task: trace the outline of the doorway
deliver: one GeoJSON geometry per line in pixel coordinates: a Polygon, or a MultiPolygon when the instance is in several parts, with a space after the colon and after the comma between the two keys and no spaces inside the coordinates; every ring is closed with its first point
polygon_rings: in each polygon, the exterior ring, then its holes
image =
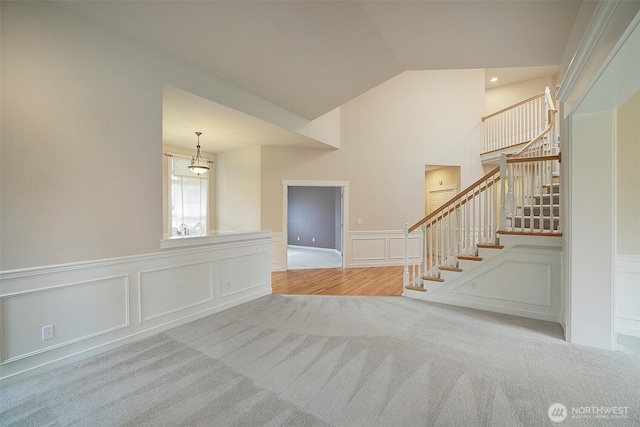
{"type": "Polygon", "coordinates": [[[460,188],[460,166],[429,165],[425,165],[425,216],[436,210],[457,194],[460,188]]]}
{"type": "Polygon", "coordinates": [[[299,269],[340,268],[344,267],[344,245],[346,208],[348,199],[348,183],[332,181],[283,181],[283,237],[286,253],[284,257],[286,270],[299,269]]]}

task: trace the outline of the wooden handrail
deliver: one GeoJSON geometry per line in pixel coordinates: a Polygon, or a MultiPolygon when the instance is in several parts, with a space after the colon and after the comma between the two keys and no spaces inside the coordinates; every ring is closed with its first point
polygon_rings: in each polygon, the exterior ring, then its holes
{"type": "Polygon", "coordinates": [[[535,142],[541,139],[550,131],[553,126],[554,121],[553,119],[555,114],[558,111],[552,98],[549,91],[545,89],[544,95],[546,96],[546,100],[549,106],[548,115],[548,124],[546,128],[538,135],[523,147],[517,152],[507,156],[515,157],[519,157],[523,153],[529,149],[535,142]]]}
{"type": "MultiPolygon", "coordinates": [[[[434,225],[437,221],[442,219],[448,215],[456,209],[466,204],[468,201],[472,199],[483,191],[487,189],[492,186],[495,182],[500,181],[499,175],[495,180],[489,183],[485,186],[480,188],[472,193],[471,193],[470,197],[466,197],[458,203],[454,203],[453,205],[447,204],[449,207],[449,209],[440,213],[442,214],[432,218],[426,222],[428,227],[434,225]]],[[[469,194],[468,192],[464,194],[469,194]]]]}
{"type": "Polygon", "coordinates": [[[506,162],[509,164],[514,163],[521,163],[530,162],[541,161],[560,160],[560,155],[558,154],[556,155],[541,156],[531,157],[515,157],[507,158],[506,162]]]}
{"type": "Polygon", "coordinates": [[[505,112],[511,109],[515,108],[519,106],[527,103],[538,98],[545,96],[545,92],[538,94],[519,102],[508,107],[502,109],[487,116],[482,117],[481,121],[483,122],[490,118],[505,112]]]}
{"type": "Polygon", "coordinates": [[[461,199],[475,187],[481,184],[500,171],[500,166],[496,167],[481,178],[468,187],[435,211],[431,213],[408,229],[409,234],[410,233],[428,221],[442,212],[448,209],[453,204],[457,201],[461,199]]]}

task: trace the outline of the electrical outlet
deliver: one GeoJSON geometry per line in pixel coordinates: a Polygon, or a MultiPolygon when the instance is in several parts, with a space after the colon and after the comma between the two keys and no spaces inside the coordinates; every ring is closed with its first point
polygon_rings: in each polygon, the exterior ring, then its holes
{"type": "Polygon", "coordinates": [[[477,283],[476,281],[472,281],[471,284],[471,288],[473,289],[477,289],[477,283]]]}
{"type": "Polygon", "coordinates": [[[300,241],[300,237],[297,237],[297,241],[300,241]]]}
{"type": "Polygon", "coordinates": [[[312,242],[315,242],[315,238],[312,238],[312,242]]]}
{"type": "Polygon", "coordinates": [[[46,340],[53,339],[54,335],[54,327],[53,325],[50,325],[42,327],[42,341],[46,340]]]}

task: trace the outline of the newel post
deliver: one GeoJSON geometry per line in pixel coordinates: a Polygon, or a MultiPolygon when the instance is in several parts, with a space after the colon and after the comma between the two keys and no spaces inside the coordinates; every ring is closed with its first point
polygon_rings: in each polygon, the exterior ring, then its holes
{"type": "Polygon", "coordinates": [[[408,244],[409,234],[408,230],[409,226],[407,222],[404,227],[404,259],[403,282],[403,287],[409,286],[409,271],[408,250],[408,244]]]}
{"type": "Polygon", "coordinates": [[[507,171],[506,154],[502,153],[500,157],[500,179],[501,183],[500,198],[500,228],[504,230],[507,226],[506,221],[506,188],[508,184],[507,181],[507,171]]]}

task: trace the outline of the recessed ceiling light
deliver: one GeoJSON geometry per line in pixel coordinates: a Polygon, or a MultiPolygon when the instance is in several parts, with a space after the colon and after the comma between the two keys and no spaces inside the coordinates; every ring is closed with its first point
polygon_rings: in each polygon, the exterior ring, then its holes
{"type": "Polygon", "coordinates": [[[499,79],[496,77],[494,77],[490,79],[490,82],[495,82],[499,79]]]}

